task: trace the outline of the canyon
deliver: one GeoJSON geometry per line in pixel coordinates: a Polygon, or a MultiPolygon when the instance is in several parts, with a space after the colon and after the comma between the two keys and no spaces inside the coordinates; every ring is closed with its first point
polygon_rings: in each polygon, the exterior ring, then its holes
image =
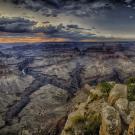
{"type": "Polygon", "coordinates": [[[135,42],[103,42],[92,43],[72,42],[66,43],[48,43],[26,44],[1,44],[0,47],[0,135],[8,135],[6,134],[15,135],[59,135],[63,128],[66,121],[68,115],[71,111],[73,106],[79,102],[81,102],[88,96],[83,88],[87,83],[91,86],[95,85],[103,81],[114,81],[118,83],[123,83],[130,77],[135,76],[135,42]]]}

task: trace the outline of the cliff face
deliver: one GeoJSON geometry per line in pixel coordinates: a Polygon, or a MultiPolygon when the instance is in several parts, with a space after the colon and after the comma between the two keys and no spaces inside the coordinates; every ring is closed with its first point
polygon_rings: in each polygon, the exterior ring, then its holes
{"type": "MultiPolygon", "coordinates": [[[[88,99],[84,102],[79,104],[76,108],[76,110],[70,113],[68,117],[67,121],[61,135],[134,135],[135,133],[135,103],[134,99],[128,98],[131,93],[131,89],[130,85],[135,86],[135,83],[131,82],[133,83],[125,84],[107,83],[101,84],[94,88],[94,89],[87,85],[86,84],[85,89],[89,89],[89,95],[88,99]]],[[[132,90],[135,91],[135,87],[132,87],[132,90]]]]}

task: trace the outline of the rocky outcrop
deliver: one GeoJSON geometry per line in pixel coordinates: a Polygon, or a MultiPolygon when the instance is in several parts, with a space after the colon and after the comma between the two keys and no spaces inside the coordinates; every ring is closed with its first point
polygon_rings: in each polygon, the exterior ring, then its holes
{"type": "Polygon", "coordinates": [[[73,135],[71,134],[79,135],[92,134],[97,135],[98,132],[100,127],[101,122],[100,119],[100,113],[102,110],[102,105],[106,104],[104,100],[105,99],[101,99],[93,101],[93,96],[92,98],[93,93],[94,92],[90,90],[93,88],[88,85],[85,85],[84,90],[89,90],[89,93],[90,95],[86,101],[75,106],[75,111],[71,112],[68,117],[67,121],[63,130],[61,134],[62,135],[73,135]]]}
{"type": "Polygon", "coordinates": [[[117,109],[124,124],[128,125],[130,123],[127,115],[128,111],[128,100],[125,98],[121,98],[117,100],[115,104],[115,108],[117,109]]]}
{"type": "Polygon", "coordinates": [[[134,135],[135,133],[135,101],[129,101],[127,97],[128,91],[127,86],[124,84],[115,84],[113,88],[110,90],[109,95],[105,93],[104,93],[106,88],[108,90],[107,84],[105,85],[101,85],[97,87],[93,88],[88,85],[85,85],[85,89],[89,90],[89,96],[86,102],[82,103],[75,108],[77,109],[70,114],[69,115],[67,121],[61,135],[73,135],[71,134],[80,135],[85,135],[89,134],[100,135],[134,135]],[[100,87],[103,86],[105,87],[100,87]]]}
{"type": "Polygon", "coordinates": [[[129,126],[128,130],[128,134],[126,135],[135,135],[135,115],[132,121],[129,126]]]}
{"type": "Polygon", "coordinates": [[[122,84],[116,84],[112,90],[111,91],[108,98],[108,102],[110,105],[114,105],[116,101],[120,98],[127,98],[127,86],[122,84]]]}
{"type": "Polygon", "coordinates": [[[124,111],[122,112],[127,112],[128,110],[128,99],[124,98],[120,98],[116,101],[115,106],[115,107],[119,112],[124,111]]]}
{"type": "Polygon", "coordinates": [[[98,134],[103,135],[120,135],[121,131],[121,121],[120,116],[117,110],[111,106],[107,105],[104,107],[103,107],[101,115],[102,115],[102,124],[100,129],[100,133],[98,134]]]}

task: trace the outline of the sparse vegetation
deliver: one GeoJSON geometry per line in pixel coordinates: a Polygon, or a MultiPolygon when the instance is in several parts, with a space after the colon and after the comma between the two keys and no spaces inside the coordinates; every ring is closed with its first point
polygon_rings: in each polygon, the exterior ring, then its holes
{"type": "MultiPolygon", "coordinates": [[[[108,134],[110,130],[114,131],[114,132],[118,131],[119,134],[123,134],[123,131],[121,131],[121,124],[123,124],[121,118],[120,119],[121,114],[119,113],[118,108],[113,106],[113,104],[111,104],[111,100],[115,102],[116,103],[116,106],[119,103],[119,107],[123,107],[127,101],[127,91],[128,93],[128,100],[131,101],[135,101],[135,78],[129,78],[127,82],[127,86],[124,84],[119,84],[107,82],[101,82],[96,88],[91,90],[90,93],[89,97],[86,102],[78,107],[78,111],[74,114],[74,117],[72,117],[72,120],[70,124],[72,123],[72,128],[70,128],[66,131],[70,131],[70,135],[76,135],[74,134],[80,135],[78,134],[87,135],[91,135],[108,134]],[[77,116],[78,112],[83,112],[84,115],[78,115],[77,116]],[[113,121],[113,120],[117,119],[117,122],[113,121]],[[121,102],[116,102],[118,100],[121,102]],[[96,106],[97,108],[95,109],[94,107],[96,106]],[[114,86],[114,89],[111,88],[113,88],[114,86]],[[111,94],[110,92],[111,90],[111,94]],[[100,109],[101,107],[101,111],[100,109]]],[[[125,114],[126,112],[128,116],[130,114],[133,107],[131,107],[135,105],[134,104],[133,102],[131,106],[127,106],[124,112],[125,114]]]]}
{"type": "Polygon", "coordinates": [[[80,114],[77,115],[71,118],[72,123],[75,124],[84,123],[86,120],[85,116],[83,116],[80,114]]]}
{"type": "Polygon", "coordinates": [[[115,84],[113,84],[106,82],[101,82],[99,85],[100,88],[102,93],[103,93],[103,94],[108,96],[109,92],[110,92],[114,85],[115,84]]]}
{"type": "MultiPolygon", "coordinates": [[[[84,134],[85,135],[98,135],[101,122],[100,114],[98,112],[98,114],[94,112],[90,114],[85,116],[79,115],[77,115],[73,117],[72,117],[71,121],[72,120],[73,125],[77,126],[77,125],[81,128],[80,131],[81,129],[84,134]],[[78,125],[83,125],[81,126],[78,125]]],[[[74,129],[71,127],[68,128],[64,131],[69,132],[73,134],[74,134],[74,129]]]]}
{"type": "Polygon", "coordinates": [[[135,83],[135,77],[132,77],[127,80],[127,84],[135,83]]]}
{"type": "Polygon", "coordinates": [[[127,83],[128,93],[128,100],[130,101],[134,101],[135,99],[135,77],[132,77],[128,79],[126,83],[127,83]]]}
{"type": "Polygon", "coordinates": [[[135,83],[130,83],[132,84],[128,84],[128,100],[133,101],[135,100],[135,83]]]}
{"type": "Polygon", "coordinates": [[[85,130],[84,135],[98,135],[99,134],[99,130],[101,122],[100,114],[98,113],[99,114],[95,113],[93,114],[91,114],[87,119],[88,122],[87,123],[84,128],[85,128],[85,130]]]}
{"type": "Polygon", "coordinates": [[[67,132],[71,134],[74,134],[74,129],[71,127],[69,127],[65,129],[65,132],[67,132]]]}

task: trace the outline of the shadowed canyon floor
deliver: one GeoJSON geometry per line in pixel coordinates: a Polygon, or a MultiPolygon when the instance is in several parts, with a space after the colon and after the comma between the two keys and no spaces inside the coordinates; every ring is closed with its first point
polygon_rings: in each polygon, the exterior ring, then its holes
{"type": "MultiPolygon", "coordinates": [[[[68,113],[71,109],[74,104],[72,99],[85,84],[95,84],[100,82],[104,80],[109,81],[124,82],[127,78],[135,75],[135,43],[131,42],[121,43],[111,42],[109,43],[50,43],[32,44],[28,44],[1,45],[0,52],[0,135],[4,135],[8,134],[15,135],[24,135],[28,134],[33,135],[37,135],[37,133],[45,135],[50,135],[54,134],[58,135],[63,127],[68,113]]],[[[78,102],[82,101],[86,96],[86,94],[82,94],[82,98],[76,97],[79,98],[78,102]]]]}

